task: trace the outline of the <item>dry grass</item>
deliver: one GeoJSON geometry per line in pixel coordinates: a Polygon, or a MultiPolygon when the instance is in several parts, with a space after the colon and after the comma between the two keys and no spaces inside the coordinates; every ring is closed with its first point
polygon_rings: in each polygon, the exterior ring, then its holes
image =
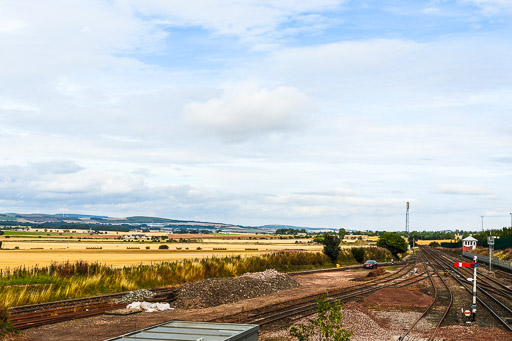
{"type": "Polygon", "coordinates": [[[0,269],[22,266],[32,267],[36,265],[46,266],[54,262],[78,261],[97,262],[118,267],[166,261],[174,261],[197,258],[232,256],[238,255],[247,256],[260,255],[285,249],[299,249],[316,252],[321,251],[323,246],[312,244],[296,244],[294,240],[283,239],[263,240],[231,239],[225,240],[215,239],[208,239],[201,243],[163,243],[141,242],[114,242],[110,241],[100,242],[96,240],[68,240],[63,243],[50,238],[19,239],[11,238],[7,239],[3,238],[3,248],[0,252],[0,269]],[[158,246],[162,244],[169,245],[169,250],[159,250],[158,246]],[[138,247],[141,249],[127,249],[127,247],[138,247]],[[19,250],[13,250],[16,246],[19,250]],[[44,249],[32,249],[35,247],[44,249]]]}
{"type": "Polygon", "coordinates": [[[293,252],[281,252],[255,257],[239,257],[209,258],[157,263],[153,265],[143,265],[119,268],[108,267],[97,263],[93,264],[84,262],[53,264],[48,267],[41,267],[29,269],[25,268],[12,269],[8,274],[4,273],[0,281],[0,301],[7,307],[63,299],[82,297],[99,294],[146,288],[166,286],[209,278],[218,277],[236,276],[246,272],[261,271],[270,268],[286,271],[330,266],[328,258],[321,253],[293,252]]]}

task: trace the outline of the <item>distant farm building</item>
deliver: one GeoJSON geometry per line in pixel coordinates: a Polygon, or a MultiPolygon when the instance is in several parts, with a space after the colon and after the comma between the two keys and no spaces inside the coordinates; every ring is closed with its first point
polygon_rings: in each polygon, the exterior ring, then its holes
{"type": "Polygon", "coordinates": [[[130,235],[123,235],[123,238],[126,239],[150,239],[150,237],[144,234],[132,234],[130,235]]]}

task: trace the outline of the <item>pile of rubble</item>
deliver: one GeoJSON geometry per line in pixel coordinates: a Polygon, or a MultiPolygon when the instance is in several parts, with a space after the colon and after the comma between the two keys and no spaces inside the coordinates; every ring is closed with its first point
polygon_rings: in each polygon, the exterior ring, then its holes
{"type": "Polygon", "coordinates": [[[287,289],[299,287],[298,283],[287,275],[273,270],[268,270],[258,273],[248,273],[236,278],[222,278],[210,279],[194,283],[189,283],[182,286],[176,293],[176,299],[173,303],[173,306],[179,308],[205,308],[238,301],[244,299],[256,297],[287,289]]]}
{"type": "Polygon", "coordinates": [[[141,289],[139,290],[131,291],[119,299],[114,301],[116,302],[114,303],[128,303],[133,302],[142,301],[155,295],[154,293],[146,289],[141,289]]]}

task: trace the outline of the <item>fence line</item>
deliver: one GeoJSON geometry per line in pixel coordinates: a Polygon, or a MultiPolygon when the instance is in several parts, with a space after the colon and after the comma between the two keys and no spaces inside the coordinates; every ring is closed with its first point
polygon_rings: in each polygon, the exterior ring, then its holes
{"type": "MultiPolygon", "coordinates": [[[[498,259],[499,258],[492,257],[492,266],[495,267],[499,267],[507,270],[512,271],[512,262],[498,259]]],[[[481,263],[489,264],[489,257],[470,253],[471,252],[465,252],[464,251],[463,256],[467,258],[473,259],[474,256],[477,256],[478,262],[483,262],[481,263]]]]}

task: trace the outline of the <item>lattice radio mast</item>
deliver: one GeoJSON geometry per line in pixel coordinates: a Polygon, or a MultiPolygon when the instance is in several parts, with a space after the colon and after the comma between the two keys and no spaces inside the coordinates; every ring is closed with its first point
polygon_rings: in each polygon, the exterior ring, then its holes
{"type": "Polygon", "coordinates": [[[406,202],[406,216],[405,231],[406,237],[408,236],[409,232],[409,202],[406,202]]]}

